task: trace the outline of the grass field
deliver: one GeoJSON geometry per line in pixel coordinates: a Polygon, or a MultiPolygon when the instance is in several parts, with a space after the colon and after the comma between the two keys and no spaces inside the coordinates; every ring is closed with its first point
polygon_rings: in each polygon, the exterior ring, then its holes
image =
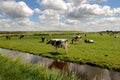
{"type": "Polygon", "coordinates": [[[0,53],[0,80],[76,80],[78,79],[74,76],[76,75],[61,74],[61,72],[54,70],[49,70],[48,68],[44,68],[44,66],[39,64],[33,64],[25,63],[21,63],[18,58],[13,59],[13,58],[3,55],[0,53]]]}
{"type": "MultiPolygon", "coordinates": [[[[5,37],[0,37],[0,47],[10,49],[26,52],[33,53],[31,54],[39,55],[47,57],[50,57],[56,59],[60,59],[66,61],[74,62],[77,63],[88,64],[105,68],[112,70],[120,71],[120,38],[114,38],[113,34],[112,36],[111,36],[106,33],[105,32],[102,36],[98,33],[85,33],[87,34],[87,38],[92,39],[93,39],[95,43],[91,44],[84,43],[84,38],[85,40],[84,34],[81,32],[51,32],[53,31],[49,32],[48,30],[48,32],[34,33],[33,36],[26,36],[21,40],[16,36],[11,38],[11,40],[6,40],[5,37]],[[57,52],[56,54],[54,49],[51,45],[47,45],[45,41],[45,43],[41,43],[41,36],[43,33],[46,38],[46,39],[59,38],[65,38],[69,40],[69,46],[68,55],[67,53],[66,55],[64,50],[60,48],[58,50],[58,54],[57,52]],[[71,40],[74,35],[77,35],[75,34],[79,34],[83,36],[83,41],[81,43],[77,42],[76,42],[73,44],[71,44],[71,40]]],[[[120,36],[120,34],[115,34],[119,36],[120,36]]]]}

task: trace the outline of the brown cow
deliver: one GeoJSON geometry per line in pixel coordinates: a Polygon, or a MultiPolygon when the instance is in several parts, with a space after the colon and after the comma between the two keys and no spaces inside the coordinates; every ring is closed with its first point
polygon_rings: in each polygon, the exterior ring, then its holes
{"type": "Polygon", "coordinates": [[[21,39],[25,36],[23,35],[21,35],[20,34],[19,39],[21,39]]]}
{"type": "Polygon", "coordinates": [[[82,36],[80,36],[76,35],[78,36],[74,36],[71,41],[72,41],[72,43],[76,41],[80,41],[81,42],[82,40],[82,36]]]}
{"type": "Polygon", "coordinates": [[[11,36],[9,35],[4,36],[6,37],[6,40],[10,40],[11,38],[11,36]]]}

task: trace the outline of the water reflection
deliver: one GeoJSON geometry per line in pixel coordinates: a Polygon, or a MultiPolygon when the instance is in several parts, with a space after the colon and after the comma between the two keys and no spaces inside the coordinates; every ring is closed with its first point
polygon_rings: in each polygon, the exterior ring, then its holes
{"type": "Polygon", "coordinates": [[[69,63],[68,62],[60,61],[55,60],[55,61],[52,62],[48,67],[48,68],[53,69],[51,68],[59,69],[61,71],[65,72],[69,72],[70,70],[69,63]]]}
{"type": "Polygon", "coordinates": [[[102,69],[97,67],[93,67],[88,65],[81,65],[74,63],[70,63],[62,61],[59,61],[47,58],[42,58],[44,57],[34,55],[27,53],[25,53],[17,51],[13,51],[0,48],[0,52],[5,54],[8,55],[12,55],[10,56],[21,58],[19,59],[23,62],[30,62],[35,64],[40,63],[44,64],[46,68],[47,67],[51,69],[54,68],[58,69],[62,71],[69,72],[75,72],[75,74],[80,78],[78,79],[85,80],[120,80],[120,72],[111,71],[107,69],[102,69]]]}

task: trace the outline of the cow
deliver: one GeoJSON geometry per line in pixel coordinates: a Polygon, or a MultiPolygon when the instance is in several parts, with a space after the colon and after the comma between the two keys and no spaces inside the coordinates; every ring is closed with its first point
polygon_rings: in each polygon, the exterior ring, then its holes
{"type": "Polygon", "coordinates": [[[94,43],[94,40],[85,39],[84,42],[87,43],[94,43]]]}
{"type": "Polygon", "coordinates": [[[61,48],[65,49],[65,53],[68,53],[68,40],[66,39],[51,39],[47,41],[47,44],[50,44],[55,47],[56,52],[57,52],[57,48],[61,48]]]}
{"type": "Polygon", "coordinates": [[[20,34],[19,39],[21,39],[25,36],[23,35],[21,35],[20,34]]]}
{"type": "Polygon", "coordinates": [[[114,38],[119,38],[119,36],[114,36],[114,38]]]}
{"type": "Polygon", "coordinates": [[[74,36],[71,41],[72,41],[72,45],[74,41],[80,41],[81,42],[82,40],[82,36],[77,36],[79,35],[75,36],[74,36]]]}
{"type": "Polygon", "coordinates": [[[42,43],[45,41],[45,37],[43,36],[41,37],[42,43]]]}
{"type": "Polygon", "coordinates": [[[6,37],[6,40],[10,40],[11,38],[11,36],[9,35],[4,36],[6,37]]]}

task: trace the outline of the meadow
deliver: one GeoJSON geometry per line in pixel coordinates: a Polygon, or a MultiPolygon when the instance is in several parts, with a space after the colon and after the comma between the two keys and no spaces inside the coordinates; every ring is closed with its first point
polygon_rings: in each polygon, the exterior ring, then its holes
{"type": "Polygon", "coordinates": [[[60,71],[52,70],[49,69],[44,67],[42,64],[34,64],[26,63],[22,63],[18,60],[20,59],[18,58],[13,59],[12,57],[8,56],[6,56],[0,53],[0,80],[76,80],[78,79],[74,76],[76,75],[61,74],[61,72],[60,71]]]}
{"type": "MultiPolygon", "coordinates": [[[[106,33],[103,33],[103,35],[101,35],[98,33],[87,33],[81,32],[75,31],[77,32],[67,31],[46,31],[44,32],[38,32],[28,33],[31,35],[27,35],[27,32],[25,33],[26,35],[22,40],[18,39],[18,36],[15,36],[11,37],[11,40],[6,40],[5,37],[1,36],[0,39],[0,46],[1,48],[5,48],[13,50],[23,51],[24,52],[29,52],[27,53],[38,55],[55,59],[59,59],[64,61],[77,63],[80,64],[87,64],[104,68],[109,68],[107,69],[113,70],[120,71],[120,38],[114,38],[114,35],[111,35],[111,36],[106,33]],[[59,48],[57,53],[55,53],[53,46],[49,45],[46,44],[46,40],[43,44],[41,41],[41,36],[45,35],[47,41],[47,39],[59,38],[64,39],[62,38],[68,39],[69,43],[69,45],[68,54],[65,54],[65,52],[63,49],[59,48]],[[78,35],[82,35],[83,39],[83,41],[79,43],[80,42],[76,42],[73,44],[71,44],[71,40],[73,36],[78,35]],[[86,34],[88,39],[92,39],[94,40],[94,44],[84,43],[84,39],[86,39],[87,38],[83,35],[86,34]]],[[[120,36],[119,32],[118,34],[114,34],[120,36]]]]}

